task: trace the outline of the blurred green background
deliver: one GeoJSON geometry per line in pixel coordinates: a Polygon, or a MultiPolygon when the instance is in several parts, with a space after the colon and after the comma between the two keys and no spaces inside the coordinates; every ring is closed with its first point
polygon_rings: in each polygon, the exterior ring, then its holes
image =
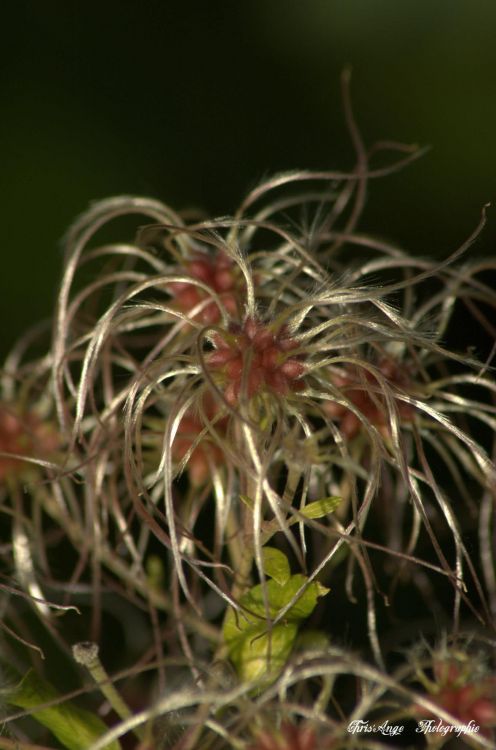
{"type": "MultiPolygon", "coordinates": [[[[398,241],[418,254],[445,254],[459,246],[478,221],[482,204],[496,197],[496,0],[185,0],[181,2],[121,0],[76,2],[69,0],[17,0],[2,6],[1,82],[2,114],[0,119],[1,173],[2,269],[0,273],[0,351],[3,355],[23,328],[50,314],[60,275],[60,238],[74,217],[92,200],[114,194],[137,193],[160,198],[178,208],[201,207],[216,215],[232,212],[246,191],[271,171],[295,168],[349,168],[354,162],[343,119],[338,76],[345,65],[353,65],[352,93],[356,116],[367,143],[384,138],[432,145],[432,151],[405,171],[372,185],[361,228],[398,241]]],[[[483,237],[473,252],[492,255],[496,247],[496,212],[493,208],[483,237]]]]}

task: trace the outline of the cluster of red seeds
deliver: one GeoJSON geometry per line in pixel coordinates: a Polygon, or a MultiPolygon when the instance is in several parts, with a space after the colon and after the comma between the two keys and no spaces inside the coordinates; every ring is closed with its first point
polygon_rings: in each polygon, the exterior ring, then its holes
{"type": "MultiPolygon", "coordinates": [[[[454,658],[447,657],[434,660],[433,669],[436,685],[436,692],[428,697],[437,705],[455,717],[464,725],[468,725],[471,721],[480,727],[480,733],[486,736],[491,736],[491,728],[496,727],[496,676],[490,675],[474,678],[473,664],[461,664],[454,658]]],[[[418,713],[426,714],[424,709],[418,707],[418,713]]]]}
{"type": "MultiPolygon", "coordinates": [[[[214,341],[215,351],[207,355],[207,364],[210,372],[218,376],[217,381],[223,389],[226,400],[230,405],[236,405],[242,395],[249,399],[262,390],[268,390],[281,395],[298,390],[302,387],[301,377],[304,372],[304,366],[298,357],[291,356],[290,352],[298,347],[298,343],[288,335],[284,326],[275,332],[266,324],[249,317],[243,324],[232,322],[224,335],[217,334],[214,341]]],[[[222,251],[210,255],[198,254],[184,264],[184,272],[193,279],[203,282],[218,298],[233,321],[239,320],[242,314],[242,276],[236,264],[222,251]]],[[[174,304],[178,309],[206,325],[216,325],[221,319],[221,311],[211,292],[192,283],[185,281],[172,283],[169,288],[174,297],[174,304]]],[[[212,465],[219,465],[223,462],[222,450],[206,435],[198,443],[190,455],[187,466],[190,479],[194,484],[203,484],[210,474],[212,465]]],[[[192,409],[181,419],[172,448],[172,455],[176,462],[181,461],[195,443],[204,426],[198,412],[192,409]]],[[[218,409],[212,398],[204,400],[204,408],[209,419],[214,419],[218,409]]],[[[228,419],[224,418],[216,422],[215,428],[221,435],[226,432],[228,419]]]]}
{"type": "MultiPolygon", "coordinates": [[[[225,461],[221,448],[206,434],[198,443],[191,453],[188,463],[188,471],[191,482],[197,486],[205,483],[211,474],[212,466],[219,466],[225,461]]],[[[195,443],[204,428],[199,414],[192,409],[185,414],[180,423],[172,447],[172,457],[177,462],[181,461],[195,443]]],[[[209,420],[214,420],[217,409],[212,397],[208,393],[204,398],[203,405],[204,411],[209,420]]],[[[215,421],[215,430],[224,437],[227,427],[228,419],[224,417],[215,421]]]]}
{"type": "MultiPolygon", "coordinates": [[[[237,298],[241,281],[239,271],[231,259],[223,252],[219,251],[215,255],[211,256],[197,254],[194,258],[185,263],[184,271],[193,278],[206,284],[211,290],[217,294],[224,307],[230,315],[237,316],[238,310],[237,298]]],[[[221,319],[221,314],[218,304],[212,299],[208,301],[211,296],[208,292],[193,283],[183,282],[173,282],[169,288],[174,295],[176,307],[187,314],[202,303],[202,309],[192,317],[207,325],[216,324],[221,319]]]]}
{"type": "MultiPolygon", "coordinates": [[[[215,341],[216,349],[207,356],[207,364],[210,371],[220,376],[226,400],[232,406],[236,405],[243,393],[249,399],[265,389],[281,395],[298,390],[303,386],[301,378],[305,371],[304,364],[290,353],[298,347],[298,343],[289,337],[283,327],[275,333],[265,324],[249,317],[243,325],[231,324],[229,332],[223,337],[216,334],[215,341]]],[[[203,484],[211,474],[212,466],[221,465],[224,459],[222,450],[207,434],[194,448],[188,460],[188,469],[190,480],[197,485],[203,484]]],[[[172,456],[176,462],[182,460],[194,444],[204,427],[198,411],[191,409],[185,415],[179,425],[172,448],[172,456]]],[[[208,393],[204,398],[203,407],[208,418],[214,422],[219,407],[208,393]]],[[[215,421],[215,429],[222,437],[226,434],[229,418],[224,417],[215,421]]]]}
{"type": "Polygon", "coordinates": [[[206,358],[209,370],[222,376],[225,399],[231,405],[236,405],[242,396],[249,399],[263,390],[268,390],[279,395],[285,395],[292,391],[300,390],[303,386],[302,377],[306,368],[298,356],[291,356],[291,352],[298,348],[299,343],[289,336],[284,326],[275,332],[268,325],[254,318],[247,318],[242,325],[232,324],[229,331],[225,336],[217,335],[214,340],[215,350],[206,358]]]}
{"type": "MultiPolygon", "coordinates": [[[[0,454],[15,454],[19,456],[33,457],[46,459],[56,451],[58,444],[58,438],[52,427],[43,423],[37,415],[31,412],[19,413],[11,407],[0,404],[0,454]]],[[[22,473],[28,465],[20,459],[7,455],[0,455],[0,481],[4,480],[9,476],[18,475],[22,473]]]]}
{"type": "MultiPolygon", "coordinates": [[[[283,396],[302,389],[305,366],[301,355],[294,353],[300,344],[290,336],[284,325],[278,329],[254,317],[249,317],[242,323],[237,323],[242,314],[242,277],[235,263],[221,250],[212,255],[198,254],[184,264],[184,270],[191,278],[202,282],[218,296],[232,321],[225,333],[215,335],[213,342],[215,349],[206,356],[207,367],[223,391],[228,404],[235,407],[242,399],[250,399],[264,390],[283,396]]],[[[361,414],[385,436],[389,436],[388,408],[376,378],[365,369],[361,374],[350,367],[332,371],[331,381],[361,414]]],[[[216,325],[221,319],[221,310],[209,291],[189,282],[175,282],[170,286],[177,308],[206,325],[216,325]],[[190,313],[200,306],[199,312],[190,313]]],[[[206,480],[210,472],[209,466],[222,462],[221,450],[216,444],[202,440],[190,455],[188,470],[192,481],[199,484],[206,480]]],[[[203,428],[200,417],[195,412],[188,412],[180,423],[173,448],[173,459],[182,460],[203,428]]],[[[343,436],[351,441],[362,429],[361,419],[346,406],[330,401],[325,406],[326,413],[339,424],[343,436]]],[[[401,368],[390,358],[384,358],[378,363],[378,368],[393,390],[407,389],[409,385],[401,368]]],[[[412,421],[414,408],[397,398],[396,403],[400,420],[412,421]]],[[[209,404],[209,418],[215,415],[216,407],[213,401],[209,404]]]]}
{"type": "MultiPolygon", "coordinates": [[[[365,370],[360,375],[349,368],[337,374],[333,373],[332,382],[369,422],[377,428],[385,437],[389,436],[388,410],[384,397],[377,380],[371,373],[365,370]]],[[[327,402],[325,406],[325,412],[339,423],[342,434],[348,439],[352,439],[361,431],[362,423],[358,416],[345,406],[334,402],[327,402]]],[[[408,384],[403,371],[398,364],[390,359],[384,359],[377,365],[382,375],[393,390],[405,388],[408,384]]],[[[396,405],[400,419],[404,421],[412,421],[414,411],[413,407],[401,400],[396,400],[396,405]]]]}

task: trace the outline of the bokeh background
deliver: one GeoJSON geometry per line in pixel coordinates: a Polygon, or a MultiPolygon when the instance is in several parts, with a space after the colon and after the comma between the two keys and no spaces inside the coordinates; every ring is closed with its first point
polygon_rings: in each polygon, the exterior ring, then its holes
{"type": "MultiPolygon", "coordinates": [[[[386,138],[432,146],[428,154],[405,171],[373,185],[360,228],[397,241],[419,255],[445,254],[459,246],[477,223],[482,205],[496,198],[496,2],[492,0],[176,0],[99,0],[14,0],[1,8],[0,216],[2,231],[0,283],[0,354],[5,353],[23,328],[51,314],[60,273],[62,235],[72,220],[93,200],[114,194],[137,193],[160,198],[177,208],[200,207],[215,215],[231,213],[247,190],[270,172],[295,168],[350,168],[354,159],[342,115],[339,76],[346,64],[353,67],[352,91],[355,113],[367,143],[386,138]]],[[[492,208],[484,235],[472,252],[482,255],[496,253],[496,208],[492,208]]]]}

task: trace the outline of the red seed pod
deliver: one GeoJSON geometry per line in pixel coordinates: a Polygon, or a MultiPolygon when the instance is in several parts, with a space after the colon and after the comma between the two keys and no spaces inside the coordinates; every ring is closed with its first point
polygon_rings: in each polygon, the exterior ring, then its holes
{"type": "Polygon", "coordinates": [[[281,364],[280,370],[287,378],[291,380],[296,379],[302,376],[305,370],[304,365],[299,361],[295,359],[290,358],[281,364]]]}
{"type": "Polygon", "coordinates": [[[209,259],[199,259],[191,261],[188,265],[188,271],[193,277],[206,283],[207,284],[211,285],[214,275],[213,262],[209,259]]]}
{"type": "Polygon", "coordinates": [[[214,285],[216,289],[220,292],[225,292],[231,290],[235,285],[235,280],[231,268],[227,268],[216,271],[214,278],[214,285]]]}

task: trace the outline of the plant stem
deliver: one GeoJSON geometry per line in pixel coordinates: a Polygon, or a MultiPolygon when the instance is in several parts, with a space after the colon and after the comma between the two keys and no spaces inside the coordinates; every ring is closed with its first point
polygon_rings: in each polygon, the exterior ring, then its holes
{"type": "MultiPolygon", "coordinates": [[[[132,712],[122,698],[112,683],[99,658],[97,644],[92,642],[81,642],[74,645],[72,649],[75,661],[85,667],[97,684],[102,693],[119,717],[125,721],[132,716],[132,712]]],[[[140,741],[145,739],[145,734],[141,728],[135,728],[133,731],[140,741]]]]}

